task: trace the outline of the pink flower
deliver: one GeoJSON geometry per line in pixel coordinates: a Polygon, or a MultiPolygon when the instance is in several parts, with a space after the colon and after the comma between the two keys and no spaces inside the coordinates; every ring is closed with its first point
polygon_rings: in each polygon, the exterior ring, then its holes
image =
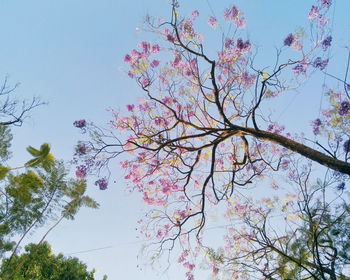
{"type": "Polygon", "coordinates": [[[150,65],[151,65],[152,69],[153,68],[157,67],[160,63],[160,61],[158,60],[153,60],[150,65]]]}
{"type": "Polygon", "coordinates": [[[212,17],[209,17],[208,21],[208,25],[212,27],[212,28],[216,28],[218,26],[217,19],[215,17],[211,16],[212,17]]]}
{"type": "Polygon", "coordinates": [[[148,42],[141,42],[140,45],[141,48],[142,46],[143,52],[144,54],[148,54],[149,53],[150,45],[148,42]]]}
{"type": "Polygon", "coordinates": [[[125,62],[129,63],[131,60],[132,59],[130,55],[129,54],[125,55],[124,60],[124,62],[125,62]]]}
{"type": "Polygon", "coordinates": [[[77,166],[75,174],[76,174],[76,177],[81,179],[85,178],[87,174],[87,170],[86,166],[82,165],[81,166],[77,166]]]}
{"type": "Polygon", "coordinates": [[[312,20],[319,17],[320,16],[318,7],[316,6],[312,6],[312,7],[309,13],[308,17],[311,21],[312,20]]]}
{"type": "Polygon", "coordinates": [[[239,11],[237,7],[234,5],[230,8],[225,9],[224,14],[224,19],[230,21],[231,21],[235,20],[238,15],[239,11]]]}
{"type": "Polygon", "coordinates": [[[192,19],[194,19],[198,17],[199,15],[199,14],[198,10],[194,10],[196,11],[193,11],[191,15],[192,17],[192,19]]]}
{"type": "Polygon", "coordinates": [[[173,66],[175,67],[179,66],[181,60],[181,56],[180,55],[176,55],[173,62],[172,63],[173,66]]]}
{"type": "Polygon", "coordinates": [[[150,80],[148,78],[144,78],[141,80],[141,84],[144,88],[149,86],[150,84],[150,80]]]}
{"type": "Polygon", "coordinates": [[[152,52],[155,53],[159,53],[160,49],[159,45],[153,45],[152,48],[152,52]]]}
{"type": "Polygon", "coordinates": [[[224,12],[224,18],[225,20],[235,24],[238,28],[241,28],[245,26],[246,22],[244,18],[244,17],[241,16],[241,13],[238,8],[234,5],[230,8],[227,8],[224,12]]]}
{"type": "Polygon", "coordinates": [[[130,112],[132,112],[133,111],[135,106],[132,104],[131,105],[129,104],[127,105],[126,106],[127,110],[130,112]]]}
{"type": "Polygon", "coordinates": [[[128,71],[128,75],[130,78],[134,78],[134,74],[130,71],[128,71]]]}
{"type": "Polygon", "coordinates": [[[142,58],[142,54],[136,50],[134,48],[131,52],[131,56],[132,58],[137,60],[141,58],[142,58]]]}
{"type": "Polygon", "coordinates": [[[229,48],[229,47],[233,46],[234,42],[232,39],[228,38],[226,38],[225,43],[225,48],[229,48]]]}

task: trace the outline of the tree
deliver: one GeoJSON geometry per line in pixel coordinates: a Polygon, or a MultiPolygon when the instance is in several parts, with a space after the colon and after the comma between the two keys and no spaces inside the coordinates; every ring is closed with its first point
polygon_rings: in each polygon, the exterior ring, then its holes
{"type": "Polygon", "coordinates": [[[28,145],[27,151],[33,157],[22,166],[14,167],[8,166],[12,136],[10,126],[20,126],[31,110],[42,104],[39,99],[35,98],[30,103],[13,100],[10,96],[18,86],[9,87],[6,78],[0,90],[0,104],[0,183],[0,257],[8,256],[7,261],[1,264],[1,276],[7,275],[4,279],[12,279],[10,269],[15,274],[22,269],[24,262],[31,255],[23,255],[18,262],[17,254],[24,239],[37,228],[48,224],[50,220],[56,222],[48,230],[39,242],[38,247],[43,242],[47,234],[64,219],[73,219],[78,210],[82,207],[98,208],[98,203],[86,194],[86,180],[82,178],[69,178],[67,169],[61,161],[56,160],[51,152],[50,145],[44,142],[38,149],[28,145]],[[11,263],[17,258],[16,264],[11,263]]]}
{"type": "Polygon", "coordinates": [[[43,242],[41,245],[33,244],[28,244],[25,248],[25,253],[19,255],[15,255],[8,266],[7,265],[8,259],[3,260],[4,263],[3,267],[8,267],[6,271],[0,271],[1,275],[2,275],[0,279],[27,280],[31,279],[42,280],[63,280],[61,279],[70,280],[95,280],[94,276],[95,270],[89,271],[87,270],[87,266],[81,262],[78,258],[68,258],[61,254],[55,255],[53,254],[50,246],[47,242],[43,242]],[[24,261],[24,263],[18,271],[17,266],[24,261]],[[7,277],[11,276],[11,278],[7,277]]]}
{"type": "Polygon", "coordinates": [[[31,101],[24,100],[20,101],[12,97],[19,85],[18,83],[11,87],[6,76],[0,88],[0,117],[1,119],[0,124],[4,126],[14,125],[15,126],[21,126],[26,118],[27,118],[30,111],[39,106],[43,105],[44,103],[40,101],[40,99],[34,96],[31,101]]]}
{"type": "MultiPolygon", "coordinates": [[[[73,219],[78,210],[83,206],[93,208],[98,208],[98,203],[88,196],[85,195],[87,185],[85,179],[73,179],[67,178],[67,171],[62,162],[57,161],[50,152],[50,148],[48,144],[43,144],[40,149],[36,149],[30,146],[26,149],[34,158],[30,160],[22,167],[11,168],[3,165],[0,166],[0,180],[1,184],[0,225],[1,232],[0,239],[0,252],[3,257],[7,251],[12,251],[8,261],[1,266],[2,271],[7,273],[7,265],[11,264],[11,268],[15,267],[11,262],[15,256],[22,242],[27,235],[37,228],[41,226],[47,225],[49,220],[55,220],[54,224],[41,239],[38,245],[42,243],[47,234],[64,219],[73,219]],[[24,172],[18,173],[18,169],[24,169],[24,172]]],[[[21,259],[25,259],[24,255],[21,259]]],[[[20,270],[21,266],[17,268],[20,270]]]]}
{"type": "MultiPolygon", "coordinates": [[[[230,279],[250,279],[256,277],[275,279],[297,278],[302,279],[332,279],[345,277],[342,271],[349,263],[345,256],[348,244],[338,248],[337,238],[346,238],[344,226],[348,220],[348,207],[343,192],[350,175],[350,133],[349,129],[350,111],[350,84],[347,80],[349,60],[345,66],[344,78],[339,78],[325,71],[329,61],[328,51],[333,41],[327,18],[331,4],[330,0],[317,0],[308,13],[310,24],[309,37],[303,36],[303,32],[287,33],[276,53],[276,60],[268,67],[256,64],[254,48],[250,41],[240,37],[246,21],[242,12],[234,5],[224,10],[224,19],[230,27],[218,37],[219,46],[217,55],[209,51],[201,35],[194,26],[200,12],[194,11],[190,16],[180,16],[179,3],[173,0],[171,17],[169,21],[147,17],[147,29],[161,40],[162,44],[143,42],[123,58],[130,68],[128,75],[136,81],[145,94],[143,101],[136,105],[127,105],[127,113],[113,111],[112,131],[104,130],[82,119],[74,124],[90,134],[90,140],[79,143],[77,149],[82,150],[77,160],[80,170],[98,174],[116,157],[124,153],[130,155],[129,159],[120,161],[121,167],[125,169],[130,188],[141,193],[145,202],[153,207],[145,219],[141,232],[159,242],[156,255],[172,250],[177,243],[184,249],[178,261],[188,269],[187,278],[192,280],[195,264],[190,261],[191,256],[205,252],[230,272],[230,279]],[[302,90],[305,83],[320,71],[325,75],[331,76],[336,84],[334,88],[328,87],[326,94],[328,102],[320,117],[312,121],[313,140],[302,135],[289,133],[269,112],[268,107],[277,106],[282,93],[298,88],[302,90]],[[301,206],[293,210],[299,222],[287,223],[283,219],[274,223],[278,225],[284,224],[286,231],[277,231],[272,227],[267,227],[271,210],[277,211],[286,216],[285,208],[265,207],[274,202],[266,198],[244,199],[252,187],[262,183],[276,186],[277,179],[292,185],[297,191],[291,194],[294,203],[301,206]],[[244,231],[238,231],[233,235],[225,234],[228,240],[246,240],[246,248],[225,247],[224,253],[217,253],[204,243],[210,214],[215,209],[237,213],[237,217],[245,226],[244,231]],[[322,199],[316,197],[312,190],[321,175],[323,188],[314,192],[324,194],[322,199]],[[115,136],[114,128],[120,131],[128,137],[115,136]],[[341,231],[337,236],[330,233],[331,229],[341,231]],[[260,267],[264,262],[270,265],[265,269],[260,267]],[[265,206],[259,209],[260,201],[265,206]],[[237,257],[242,263],[234,262],[237,257]]],[[[218,18],[210,17],[207,24],[214,28],[220,24],[218,18]]],[[[280,197],[285,191],[278,190],[273,194],[280,197]]],[[[230,213],[224,213],[223,220],[229,220],[230,213]]],[[[214,275],[218,267],[213,265],[214,275]]],[[[103,181],[106,188],[106,177],[103,181]]]]}

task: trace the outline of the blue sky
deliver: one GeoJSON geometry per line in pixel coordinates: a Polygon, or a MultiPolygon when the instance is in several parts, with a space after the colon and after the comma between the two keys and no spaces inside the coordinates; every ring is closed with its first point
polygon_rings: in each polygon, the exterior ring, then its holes
{"type": "MultiPolygon", "coordinates": [[[[0,5],[0,32],[2,39],[0,50],[0,79],[8,75],[12,83],[20,82],[21,86],[17,91],[18,96],[29,99],[33,96],[39,96],[49,104],[36,109],[22,127],[14,130],[15,136],[13,144],[14,162],[22,163],[28,158],[24,150],[27,145],[37,146],[45,142],[50,143],[57,158],[69,161],[73,152],[73,147],[80,136],[78,132],[72,125],[74,120],[84,118],[105,126],[110,118],[106,108],[123,108],[126,104],[135,102],[142,93],[137,87],[122,71],[124,55],[136,46],[138,42],[149,39],[150,35],[140,29],[143,19],[146,14],[168,17],[170,13],[169,0],[130,1],[122,0],[62,0],[58,1],[36,0],[29,1],[11,0],[1,0],[0,5]]],[[[101,210],[82,210],[74,222],[63,222],[48,238],[55,251],[67,254],[103,247],[110,247],[100,250],[75,254],[92,268],[97,268],[99,275],[108,274],[111,280],[120,279],[128,280],[137,279],[180,279],[176,267],[169,270],[167,275],[143,266],[141,271],[136,265],[146,262],[137,258],[142,243],[137,239],[135,229],[137,221],[146,210],[138,194],[127,194],[123,188],[123,175],[116,170],[114,176],[116,183],[111,185],[107,191],[98,191],[92,183],[89,187],[89,194],[101,203],[101,210]]],[[[184,14],[199,8],[203,21],[214,12],[219,18],[224,8],[234,3],[243,10],[248,21],[246,35],[255,43],[260,45],[261,61],[267,64],[272,57],[275,46],[280,46],[283,39],[287,34],[294,31],[296,26],[307,26],[306,14],[313,1],[309,0],[266,0],[234,1],[195,0],[182,2],[184,14]]],[[[346,35],[350,33],[350,23],[345,17],[350,5],[347,0],[338,0],[336,4],[334,29],[338,48],[348,43],[346,35]]],[[[312,103],[313,96],[300,94],[296,97],[288,95],[283,106],[288,106],[288,112],[293,114],[293,104],[303,103],[302,109],[307,110],[311,106],[317,112],[319,101],[312,103]]],[[[32,241],[40,235],[35,235],[27,241],[32,241]]],[[[297,120],[288,119],[293,126],[297,120]]],[[[337,57],[337,52],[330,54],[337,57]]],[[[209,38],[211,34],[203,34],[209,38]]],[[[215,44],[211,42],[209,48],[215,44]]]]}

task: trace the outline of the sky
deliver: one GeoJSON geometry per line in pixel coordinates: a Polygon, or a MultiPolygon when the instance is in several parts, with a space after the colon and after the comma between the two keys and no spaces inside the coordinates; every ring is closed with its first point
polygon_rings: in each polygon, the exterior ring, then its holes
{"type": "MultiPolygon", "coordinates": [[[[127,77],[124,71],[123,56],[141,42],[153,37],[142,29],[142,22],[147,14],[169,18],[170,14],[169,0],[128,1],[124,0],[62,0],[58,1],[36,0],[27,1],[19,0],[0,0],[0,33],[2,37],[0,48],[0,80],[8,75],[10,83],[21,83],[16,93],[19,98],[29,99],[33,96],[38,96],[48,104],[34,110],[21,128],[14,129],[13,153],[14,163],[22,163],[29,158],[24,149],[29,145],[38,146],[44,142],[50,143],[55,157],[67,161],[71,159],[74,146],[81,136],[71,124],[78,119],[85,119],[106,127],[110,118],[107,108],[125,108],[126,104],[135,103],[141,95],[141,91],[132,80],[127,77]]],[[[136,238],[137,234],[135,230],[138,219],[147,211],[138,194],[128,194],[124,188],[123,175],[115,168],[113,175],[114,182],[107,191],[100,192],[91,182],[89,186],[89,195],[93,196],[101,205],[99,210],[83,209],[73,222],[64,222],[48,236],[48,241],[52,244],[54,251],[77,257],[88,264],[90,269],[97,268],[97,277],[107,274],[111,280],[121,279],[125,280],[140,279],[150,280],[165,279],[179,279],[178,268],[174,264],[167,272],[163,273],[165,268],[142,266],[147,260],[138,258],[142,242],[136,238]]],[[[313,1],[309,0],[253,0],[221,1],[207,0],[194,0],[190,1],[180,1],[182,13],[188,14],[197,8],[203,18],[198,25],[204,25],[207,18],[212,15],[220,17],[224,9],[234,3],[243,11],[247,20],[246,36],[259,47],[259,61],[268,66],[274,55],[274,47],[279,46],[287,34],[294,31],[297,26],[307,26],[306,16],[313,1]]],[[[298,117],[295,110],[310,111],[316,116],[320,101],[317,94],[321,87],[311,87],[307,95],[301,94],[287,95],[281,105],[280,117],[288,121],[293,128],[298,128],[298,117]]],[[[341,47],[348,43],[346,35],[350,33],[350,24],[345,15],[350,7],[348,0],[337,0],[334,12],[333,32],[336,37],[340,52],[332,52],[331,56],[337,59],[341,57],[341,47]]],[[[214,53],[216,42],[208,42],[208,49],[214,53]]],[[[40,238],[40,232],[26,240],[30,242],[40,238]]],[[[213,35],[208,33],[203,35],[209,38],[213,35]]],[[[340,67],[333,66],[334,71],[338,71],[340,67]]]]}

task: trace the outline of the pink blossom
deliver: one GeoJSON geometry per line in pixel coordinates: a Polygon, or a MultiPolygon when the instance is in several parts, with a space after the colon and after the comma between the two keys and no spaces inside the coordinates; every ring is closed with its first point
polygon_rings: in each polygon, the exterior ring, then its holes
{"type": "Polygon", "coordinates": [[[320,16],[318,7],[316,6],[312,6],[312,7],[309,13],[308,17],[311,21],[312,20],[319,17],[320,16]]]}
{"type": "Polygon", "coordinates": [[[131,104],[127,104],[129,105],[126,105],[127,110],[130,112],[132,112],[134,109],[135,105],[131,104]]]}
{"type": "Polygon", "coordinates": [[[159,45],[153,45],[152,48],[152,53],[159,53],[160,49],[159,45]]]}
{"type": "Polygon", "coordinates": [[[225,41],[225,45],[224,43],[225,48],[229,48],[229,47],[233,46],[234,42],[231,38],[226,38],[225,41]]]}
{"type": "Polygon", "coordinates": [[[230,8],[225,9],[224,14],[224,19],[230,21],[234,20],[237,17],[239,12],[238,8],[234,5],[230,8]]]}
{"type": "Polygon", "coordinates": [[[82,165],[81,166],[77,166],[76,171],[75,173],[77,178],[81,179],[85,178],[87,174],[87,170],[86,166],[82,165]]]}
{"type": "Polygon", "coordinates": [[[200,11],[196,10],[191,13],[192,19],[194,19],[198,17],[199,16],[199,12],[200,11]]]}
{"type": "Polygon", "coordinates": [[[130,78],[134,78],[134,74],[130,71],[128,71],[128,75],[130,78]]]}
{"type": "Polygon", "coordinates": [[[150,49],[150,44],[147,42],[142,42],[141,41],[140,46],[143,50],[144,55],[145,54],[148,54],[150,49]]]}
{"type": "Polygon", "coordinates": [[[133,59],[137,60],[141,58],[142,58],[142,54],[136,50],[134,48],[131,52],[131,55],[133,59]]]}
{"type": "Polygon", "coordinates": [[[173,62],[172,61],[172,66],[176,67],[179,66],[181,60],[181,56],[180,55],[176,55],[173,62]]]}
{"type": "Polygon", "coordinates": [[[131,60],[132,59],[130,55],[128,54],[126,54],[124,58],[124,62],[125,62],[129,63],[131,60]]]}
{"type": "Polygon", "coordinates": [[[241,16],[241,13],[238,8],[234,5],[230,8],[227,8],[224,12],[224,18],[225,20],[235,24],[238,28],[241,28],[245,26],[246,22],[244,18],[244,17],[241,16]]]}
{"type": "Polygon", "coordinates": [[[216,28],[218,26],[217,19],[215,17],[211,16],[212,17],[209,17],[208,21],[208,25],[212,27],[212,28],[216,28]]]}
{"type": "Polygon", "coordinates": [[[151,65],[152,69],[153,68],[157,67],[160,63],[160,61],[158,60],[153,60],[150,65],[151,65]]]}
{"type": "Polygon", "coordinates": [[[191,263],[187,262],[186,261],[183,265],[184,267],[191,271],[195,268],[195,265],[191,263]]]}
{"type": "Polygon", "coordinates": [[[248,87],[252,85],[254,81],[256,76],[255,75],[251,75],[247,72],[243,72],[241,76],[241,80],[243,85],[246,87],[248,87]]]}
{"type": "Polygon", "coordinates": [[[150,80],[147,78],[143,78],[141,81],[141,85],[144,87],[148,87],[150,84],[150,80]]]}

